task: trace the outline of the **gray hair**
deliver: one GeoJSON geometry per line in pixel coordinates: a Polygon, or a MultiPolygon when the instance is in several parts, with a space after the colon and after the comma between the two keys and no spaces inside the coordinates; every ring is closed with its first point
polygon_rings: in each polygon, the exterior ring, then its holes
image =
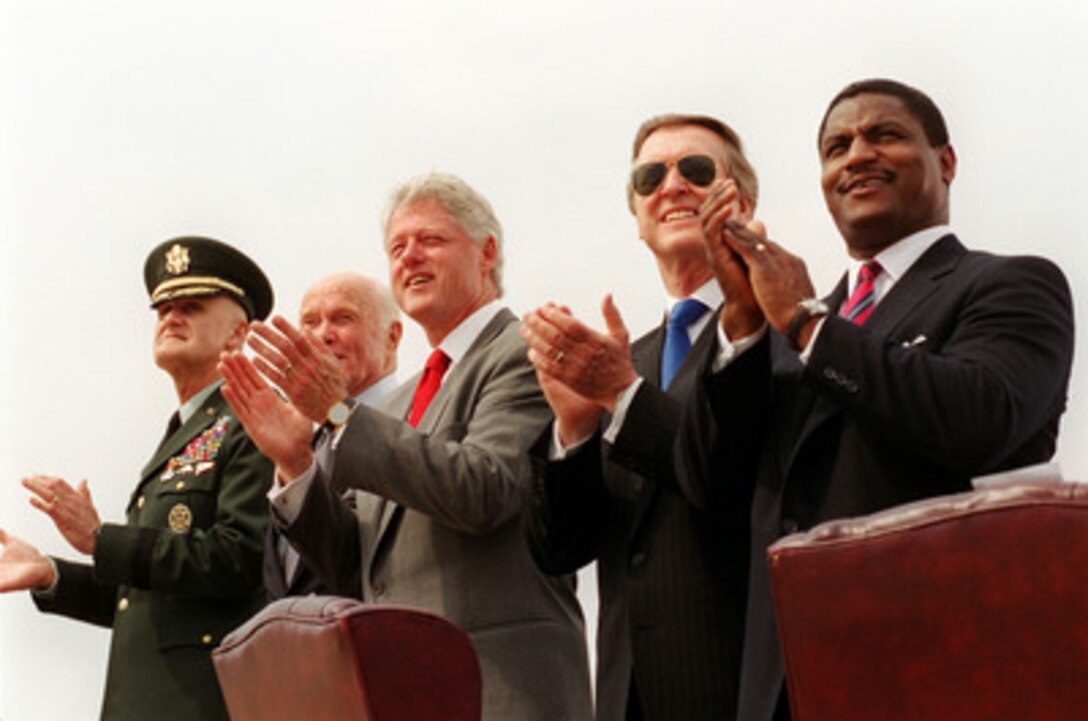
{"type": "Polygon", "coordinates": [[[393,215],[400,209],[421,200],[434,200],[440,203],[460,227],[478,244],[482,244],[489,237],[494,239],[496,246],[496,261],[491,274],[498,296],[502,297],[502,284],[501,279],[503,259],[502,227],[490,203],[464,180],[452,174],[431,172],[414,177],[401,183],[393,189],[382,215],[382,225],[383,237],[388,238],[389,225],[393,215]]]}

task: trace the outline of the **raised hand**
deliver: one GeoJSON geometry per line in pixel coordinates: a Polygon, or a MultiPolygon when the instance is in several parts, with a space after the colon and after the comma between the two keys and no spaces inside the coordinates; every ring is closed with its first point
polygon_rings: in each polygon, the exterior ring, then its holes
{"type": "Polygon", "coordinates": [[[733,179],[719,180],[714,182],[700,209],[705,243],[709,260],[724,297],[721,319],[723,329],[731,340],[738,340],[755,333],[765,324],[763,313],[753,292],[746,263],[727,241],[727,227],[747,219],[747,212],[741,209],[739,191],[733,179]]]}
{"type": "Polygon", "coordinates": [[[5,592],[36,589],[46,589],[53,585],[55,578],[53,567],[49,560],[34,547],[0,528],[0,592],[5,592]]]}
{"type": "Polygon", "coordinates": [[[608,330],[604,333],[595,331],[575,318],[568,310],[550,303],[526,315],[523,323],[522,334],[529,346],[529,359],[537,369],[565,385],[579,395],[595,403],[602,409],[613,412],[618,395],[639,377],[632,365],[629,347],[629,334],[611,296],[607,295],[602,303],[602,312],[608,330]]]}
{"type": "Polygon", "coordinates": [[[274,328],[260,322],[252,323],[248,343],[257,355],[253,361],[256,369],[283,392],[297,410],[315,423],[324,423],[329,407],[349,396],[349,391],[338,360],[324,344],[310,333],[302,333],[281,316],[275,316],[271,321],[274,328]]]}
{"type": "Polygon", "coordinates": [[[94,506],[86,480],[81,480],[77,490],[61,478],[43,475],[35,475],[23,479],[21,484],[32,493],[29,500],[31,505],[50,517],[58,530],[76,551],[89,555],[93,553],[97,533],[101,525],[100,519],[94,506]]]}
{"type": "Polygon", "coordinates": [[[787,251],[780,245],[768,239],[763,225],[757,221],[744,225],[730,220],[726,225],[723,237],[733,251],[740,256],[747,267],[752,293],[768,323],[780,332],[785,332],[797,309],[798,303],[802,300],[814,297],[814,288],[803,260],[787,251]]]}
{"type": "Polygon", "coordinates": [[[282,470],[280,477],[284,479],[295,478],[309,467],[313,459],[310,443],[313,431],[313,423],[295,407],[280,397],[242,352],[223,353],[220,359],[219,370],[226,382],[222,387],[222,392],[250,437],[261,451],[282,470]]]}

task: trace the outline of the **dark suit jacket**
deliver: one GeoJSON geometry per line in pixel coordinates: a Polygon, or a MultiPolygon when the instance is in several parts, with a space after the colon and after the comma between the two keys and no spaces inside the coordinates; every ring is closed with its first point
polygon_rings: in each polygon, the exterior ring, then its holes
{"type": "Polygon", "coordinates": [[[54,597],[33,596],[40,609],[113,628],[102,713],[102,719],[228,719],[209,653],[228,632],[262,606],[261,567],[262,540],[268,515],[266,495],[272,479],[273,465],[255,448],[217,389],[185,424],[164,441],[144,468],[128,507],[126,525],[103,524],[94,550],[94,566],[57,561],[59,577],[54,597]]]}
{"type": "MultiPolygon", "coordinates": [[[[635,368],[644,379],[633,400],[614,446],[602,441],[600,433],[563,461],[547,462],[550,427],[534,447],[534,495],[526,525],[530,546],[540,567],[550,573],[569,573],[594,560],[598,563],[600,610],[598,635],[597,720],[620,721],[624,718],[633,677],[644,717],[650,721],[731,719],[736,705],[747,567],[746,513],[733,526],[735,543],[724,544],[718,520],[696,509],[678,493],[672,464],[672,446],[684,397],[691,392],[702,356],[712,345],[715,329],[712,321],[697,340],[666,393],[659,388],[665,325],[643,336],[631,346],[635,368]]],[[[747,507],[741,499],[730,508],[747,507]]]]}
{"type": "Polygon", "coordinates": [[[358,590],[351,592],[331,588],[319,578],[317,574],[301,561],[297,564],[291,577],[287,577],[280,550],[279,540],[283,535],[270,523],[265,536],[263,564],[262,569],[265,588],[269,602],[289,596],[300,596],[309,594],[359,596],[358,590]]]}
{"type": "MultiPolygon", "coordinates": [[[[754,721],[771,719],[784,681],[766,563],[766,547],[781,536],[830,519],[860,515],[924,497],[966,490],[973,476],[1044,461],[1054,453],[1060,415],[1064,410],[1073,349],[1073,324],[1070,294],[1062,273],[1052,263],[1038,258],[1007,258],[967,250],[950,234],[931,246],[887,294],[862,328],[834,316],[825,320],[806,367],[774,332],[715,376],[707,374],[687,408],[678,439],[679,480],[696,502],[712,504],[732,487],[753,483],[751,580],[739,718],[754,721]]],[[[837,309],[845,293],[844,280],[828,300],[837,309]]]]}
{"type": "Polygon", "coordinates": [[[536,569],[522,535],[520,521],[530,479],[527,449],[548,420],[548,407],[539,388],[514,314],[503,309],[483,330],[464,357],[451,368],[416,429],[404,422],[419,378],[411,379],[375,408],[356,406],[337,443],[332,464],[320,463],[300,514],[286,531],[305,561],[325,579],[338,579],[359,572],[365,601],[417,607],[442,615],[463,628],[472,640],[482,667],[484,721],[587,721],[592,715],[584,628],[571,576],[549,578],[536,569]],[[355,515],[348,511],[339,494],[355,488],[355,515]],[[357,528],[359,543],[346,548],[342,537],[357,528]]]}

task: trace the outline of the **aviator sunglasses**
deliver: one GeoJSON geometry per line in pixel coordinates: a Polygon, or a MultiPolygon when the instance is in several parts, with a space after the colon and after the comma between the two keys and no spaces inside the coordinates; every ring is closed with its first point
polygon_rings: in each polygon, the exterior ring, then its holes
{"type": "MultiPolygon", "coordinates": [[[[689,155],[678,160],[675,164],[681,175],[689,182],[699,187],[705,187],[711,184],[716,175],[715,163],[711,157],[704,155],[689,155]]],[[[668,166],[662,162],[652,162],[640,165],[634,168],[631,174],[631,184],[634,191],[641,196],[648,196],[658,188],[665,178],[668,166]]]]}

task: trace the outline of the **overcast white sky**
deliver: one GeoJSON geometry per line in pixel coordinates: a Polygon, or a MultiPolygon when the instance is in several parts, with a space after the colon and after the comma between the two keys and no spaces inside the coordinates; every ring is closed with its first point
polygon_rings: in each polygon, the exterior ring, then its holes
{"type": "MultiPolygon", "coordinates": [[[[1075,291],[1078,318],[1088,317],[1088,212],[1085,208],[1088,111],[1088,6],[1081,0],[868,3],[854,0],[654,3],[638,0],[510,2],[295,0],[98,0],[0,0],[0,321],[4,330],[0,367],[0,525],[54,553],[71,555],[48,521],[28,506],[18,480],[35,471],[89,480],[104,519],[117,520],[175,402],[171,383],[149,360],[152,323],[141,276],[145,254],[157,241],[184,233],[210,234],[242,247],[264,267],[276,286],[279,311],[293,317],[303,288],[323,273],[348,267],[385,278],[377,218],[388,188],[404,177],[434,168],[460,174],[492,200],[507,233],[507,301],[518,312],[558,299],[599,325],[598,300],[611,290],[635,333],[657,323],[663,302],[654,264],[637,238],[622,195],[631,137],[641,119],[666,111],[706,112],[724,118],[740,132],[762,181],[759,211],[774,238],[805,257],[820,290],[829,290],[846,256],[820,197],[814,135],[826,102],[844,84],[863,77],[891,76],[926,89],[944,111],[960,163],[952,194],[953,224],[966,244],[999,252],[1044,254],[1063,266],[1075,291]]],[[[0,596],[0,720],[87,720],[98,717],[108,633],[37,613],[26,594],[0,596]]],[[[1088,479],[1086,351],[1081,339],[1058,460],[1069,477],[1088,479]]],[[[421,365],[426,343],[413,329],[402,350],[402,378],[421,365]]]]}

